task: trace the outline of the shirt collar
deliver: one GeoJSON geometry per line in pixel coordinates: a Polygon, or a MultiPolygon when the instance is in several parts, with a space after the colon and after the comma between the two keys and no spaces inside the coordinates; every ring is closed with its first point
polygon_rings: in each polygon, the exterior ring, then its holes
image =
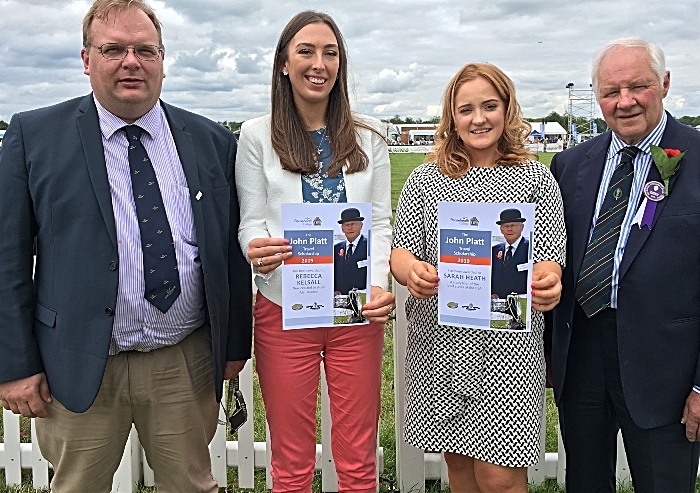
{"type": "MultiPolygon", "coordinates": [[[[661,119],[658,125],[643,139],[639,143],[635,145],[643,153],[650,155],[650,146],[659,144],[664,132],[667,121],[667,113],[664,111],[661,119]]],[[[616,155],[623,148],[627,146],[613,131],[610,147],[611,155],[616,155]]]]}
{"type": "Polygon", "coordinates": [[[346,249],[351,243],[353,246],[353,248],[356,248],[359,242],[362,237],[362,234],[361,234],[352,242],[350,242],[346,237],[346,249]]]}
{"type": "Polygon", "coordinates": [[[511,245],[506,241],[505,248],[507,252],[507,250],[508,246],[512,246],[512,250],[513,252],[516,250],[520,243],[522,239],[522,235],[520,236],[519,236],[517,240],[511,245]]]}
{"type": "MultiPolygon", "coordinates": [[[[97,109],[99,120],[100,128],[104,139],[109,140],[113,134],[129,124],[124,121],[110,112],[102,106],[93,93],[93,98],[97,109]]],[[[154,106],[144,115],[135,121],[133,124],[138,126],[147,132],[152,138],[156,138],[160,131],[162,121],[164,115],[159,99],[154,106]]]]}

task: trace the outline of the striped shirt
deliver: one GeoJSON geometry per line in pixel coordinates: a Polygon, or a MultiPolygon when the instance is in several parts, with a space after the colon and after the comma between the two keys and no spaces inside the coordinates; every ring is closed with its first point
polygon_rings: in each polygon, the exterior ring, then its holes
{"type": "MultiPolygon", "coordinates": [[[[619,270],[626,244],[632,225],[633,219],[641,202],[643,188],[646,182],[648,173],[653,162],[650,150],[650,145],[658,145],[664,132],[667,120],[667,116],[664,111],[660,122],[651,133],[636,145],[640,150],[633,163],[634,169],[632,188],[630,194],[629,205],[622,223],[619,240],[615,252],[611,285],[612,290],[610,307],[617,308],[617,292],[619,277],[619,270]]],[[[605,166],[597,198],[596,207],[590,234],[592,233],[609,184],[615,169],[620,163],[620,150],[627,146],[616,134],[612,132],[612,139],[607,154],[605,166]]]]}
{"type": "Polygon", "coordinates": [[[142,248],[128,161],[128,143],[125,132],[120,129],[128,124],[109,112],[95,99],[98,113],[117,236],[119,261],[119,282],[114,319],[110,354],[132,350],[147,352],[162,347],[176,344],[205,322],[203,279],[189,191],[184,173],[166,117],[159,102],[146,114],[133,123],[144,130],[141,140],[153,165],[160,189],[166,213],[173,235],[182,292],[168,311],[163,314],[144,298],[145,287],[142,248]]]}

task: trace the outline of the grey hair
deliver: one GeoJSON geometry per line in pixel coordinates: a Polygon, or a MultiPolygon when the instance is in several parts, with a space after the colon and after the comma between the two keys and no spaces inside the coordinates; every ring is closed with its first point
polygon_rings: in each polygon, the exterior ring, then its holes
{"type": "Polygon", "coordinates": [[[636,37],[627,37],[619,38],[609,42],[597,51],[592,62],[591,74],[593,90],[597,98],[598,90],[598,74],[603,58],[613,49],[617,47],[640,47],[645,49],[649,57],[650,67],[657,75],[662,86],[666,73],[665,56],[661,48],[657,45],[635,36],[636,37]]]}

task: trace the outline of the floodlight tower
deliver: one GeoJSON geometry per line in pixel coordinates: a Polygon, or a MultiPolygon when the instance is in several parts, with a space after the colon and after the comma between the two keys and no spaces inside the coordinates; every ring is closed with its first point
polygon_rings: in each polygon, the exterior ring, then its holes
{"type": "Polygon", "coordinates": [[[568,134],[567,147],[571,146],[574,142],[574,138],[572,128],[575,119],[582,119],[585,121],[578,126],[577,133],[584,134],[592,134],[595,106],[595,98],[593,90],[590,84],[588,89],[574,89],[574,83],[568,83],[566,86],[569,92],[568,97],[568,134]]]}

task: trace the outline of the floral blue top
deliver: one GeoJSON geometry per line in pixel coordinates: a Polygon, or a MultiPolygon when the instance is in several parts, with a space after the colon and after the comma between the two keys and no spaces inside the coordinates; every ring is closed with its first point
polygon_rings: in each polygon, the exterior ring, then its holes
{"type": "Polygon", "coordinates": [[[318,150],[318,160],[319,172],[312,174],[302,174],[302,195],[304,203],[343,203],[347,202],[344,178],[342,169],[337,177],[331,177],[326,174],[327,170],[332,158],[332,150],[326,134],[326,126],[320,129],[311,131],[310,134],[318,150]]]}

